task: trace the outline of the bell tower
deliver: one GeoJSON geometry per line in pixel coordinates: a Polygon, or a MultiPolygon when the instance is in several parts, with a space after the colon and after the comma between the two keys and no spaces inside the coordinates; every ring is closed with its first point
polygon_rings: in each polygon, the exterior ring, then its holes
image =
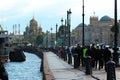
{"type": "Polygon", "coordinates": [[[90,17],[90,25],[93,26],[97,24],[98,22],[98,18],[99,17],[95,16],[95,12],[93,13],[94,15],[90,17]]]}

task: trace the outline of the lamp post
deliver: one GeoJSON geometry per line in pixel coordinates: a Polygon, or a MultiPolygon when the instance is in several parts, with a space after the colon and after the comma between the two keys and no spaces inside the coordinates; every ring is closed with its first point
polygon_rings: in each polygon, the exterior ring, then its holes
{"type": "Polygon", "coordinates": [[[62,43],[62,47],[63,47],[65,42],[64,41],[64,27],[63,22],[63,18],[61,18],[61,35],[62,43]]]}
{"type": "Polygon", "coordinates": [[[51,49],[52,47],[52,26],[51,28],[51,49]]]}
{"type": "Polygon", "coordinates": [[[83,25],[81,26],[83,26],[82,31],[82,46],[84,46],[84,0],[83,1],[83,7],[82,5],[83,10],[82,17],[82,21],[83,25]]]}
{"type": "Polygon", "coordinates": [[[46,48],[48,48],[48,31],[46,31],[46,48]]]}
{"type": "Polygon", "coordinates": [[[117,28],[118,30],[117,19],[117,0],[115,0],[114,15],[115,21],[114,22],[115,28],[113,29],[115,29],[114,33],[115,31],[114,36],[114,48],[113,59],[118,67],[119,63],[119,60],[117,50],[117,42],[118,32],[117,28]]]}
{"type": "Polygon", "coordinates": [[[65,32],[64,37],[64,41],[65,41],[64,45],[67,46],[66,40],[67,42],[66,37],[67,39],[66,34],[67,26],[67,22],[65,18],[65,23],[64,34],[65,32]]]}
{"type": "Polygon", "coordinates": [[[68,34],[68,45],[70,48],[70,39],[71,36],[70,33],[71,35],[70,30],[71,23],[70,25],[71,21],[71,13],[72,13],[70,8],[68,12],[67,10],[67,22],[68,34]]]}
{"type": "Polygon", "coordinates": [[[57,46],[57,36],[58,38],[57,34],[57,30],[58,24],[56,24],[56,48],[57,46]]]}

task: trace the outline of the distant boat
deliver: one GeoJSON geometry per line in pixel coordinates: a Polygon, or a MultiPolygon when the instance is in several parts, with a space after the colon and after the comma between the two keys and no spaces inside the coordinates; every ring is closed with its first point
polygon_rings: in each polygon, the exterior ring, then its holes
{"type": "Polygon", "coordinates": [[[9,59],[10,48],[9,39],[8,31],[7,30],[3,30],[0,25],[0,62],[4,62],[3,63],[8,61],[9,59]]]}

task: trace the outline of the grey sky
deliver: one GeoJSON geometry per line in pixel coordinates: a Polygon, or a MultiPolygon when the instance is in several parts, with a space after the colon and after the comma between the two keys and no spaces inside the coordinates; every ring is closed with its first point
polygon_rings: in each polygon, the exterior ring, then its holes
{"type": "MultiPolygon", "coordinates": [[[[60,20],[62,19],[60,18],[66,19],[67,11],[67,10],[71,9],[72,12],[71,17],[71,27],[74,28],[79,24],[82,23],[82,0],[0,0],[0,25],[1,23],[3,27],[11,32],[13,31],[12,28],[13,24],[20,24],[21,26],[21,34],[24,31],[26,26],[29,25],[29,21],[32,19],[33,15],[38,22],[38,24],[42,26],[44,33],[46,30],[50,30],[51,26],[52,27],[54,32],[55,30],[55,26],[57,22],[59,26],[61,24],[60,20]]],[[[102,16],[107,15],[113,18],[114,18],[114,0],[84,0],[85,2],[85,23],[88,24],[89,24],[89,17],[94,15],[93,13],[95,12],[95,16],[98,16],[99,18],[99,20],[102,16]]],[[[119,6],[120,0],[118,0],[118,19],[120,19],[120,4],[119,6]]]]}

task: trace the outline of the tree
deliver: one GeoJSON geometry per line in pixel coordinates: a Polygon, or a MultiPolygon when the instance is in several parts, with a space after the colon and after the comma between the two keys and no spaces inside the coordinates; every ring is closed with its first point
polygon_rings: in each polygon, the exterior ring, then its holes
{"type": "MultiPolygon", "coordinates": [[[[114,24],[111,28],[111,31],[114,32],[115,32],[115,26],[114,24]]],[[[117,24],[117,33],[119,33],[119,24],[117,24]]]]}
{"type": "Polygon", "coordinates": [[[36,44],[38,45],[42,45],[43,41],[43,35],[38,35],[36,38],[36,44]]]}

